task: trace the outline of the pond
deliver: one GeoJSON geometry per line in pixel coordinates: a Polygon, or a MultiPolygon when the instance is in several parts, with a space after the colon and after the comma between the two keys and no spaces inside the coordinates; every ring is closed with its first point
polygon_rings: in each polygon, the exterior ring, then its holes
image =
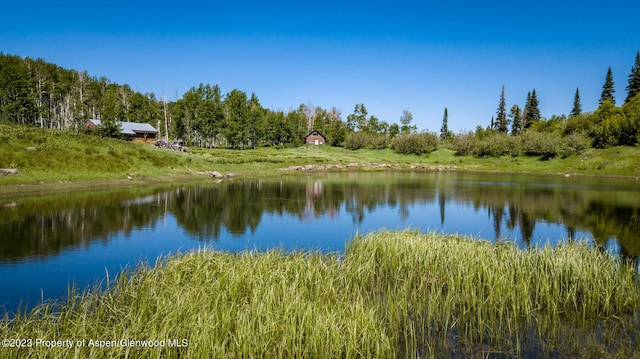
{"type": "Polygon", "coordinates": [[[206,180],[181,184],[54,194],[0,199],[0,312],[14,312],[18,307],[33,306],[41,301],[64,296],[73,282],[80,288],[112,278],[123,268],[132,267],[141,262],[154,263],[158,257],[205,247],[226,251],[283,249],[340,252],[353,235],[383,229],[414,229],[447,233],[455,233],[493,241],[511,241],[522,247],[553,245],[570,240],[587,240],[593,245],[627,258],[636,259],[640,254],[640,181],[623,179],[453,172],[341,172],[302,176],[287,176],[276,179],[237,179],[220,181],[206,180]]]}

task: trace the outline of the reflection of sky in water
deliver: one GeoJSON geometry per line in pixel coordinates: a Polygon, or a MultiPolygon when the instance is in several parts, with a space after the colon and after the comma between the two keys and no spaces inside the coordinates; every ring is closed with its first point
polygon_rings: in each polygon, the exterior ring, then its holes
{"type": "MultiPolygon", "coordinates": [[[[495,241],[496,235],[493,218],[486,205],[481,205],[476,208],[470,202],[456,202],[453,196],[441,202],[436,192],[432,192],[431,199],[401,205],[399,200],[392,204],[377,202],[373,209],[354,206],[354,202],[344,203],[331,213],[315,214],[311,205],[302,215],[263,213],[253,233],[249,227],[244,234],[232,234],[223,226],[218,238],[203,238],[185,231],[177,222],[173,214],[167,214],[157,219],[143,228],[135,228],[127,235],[120,233],[105,240],[97,240],[76,248],[70,247],[56,255],[42,258],[28,258],[18,262],[0,263],[0,284],[7,289],[0,296],[0,305],[11,311],[16,309],[19,302],[27,302],[32,305],[42,298],[58,298],[66,294],[69,283],[75,282],[81,288],[103,280],[108,272],[111,279],[124,267],[131,267],[144,260],[153,265],[158,257],[205,247],[227,251],[283,249],[288,250],[318,250],[324,252],[344,251],[346,241],[356,233],[366,233],[382,229],[415,229],[440,233],[453,233],[495,241]],[[444,221],[442,221],[441,203],[444,203],[444,221]]],[[[567,228],[561,224],[538,221],[531,237],[530,246],[555,245],[568,239],[567,228]]],[[[519,247],[526,247],[519,225],[509,230],[507,225],[509,218],[506,205],[500,224],[500,236],[503,240],[515,242],[519,247]]],[[[606,245],[608,251],[619,253],[620,249],[615,240],[611,238],[606,245]]],[[[577,230],[574,238],[592,240],[591,234],[577,230]]]]}

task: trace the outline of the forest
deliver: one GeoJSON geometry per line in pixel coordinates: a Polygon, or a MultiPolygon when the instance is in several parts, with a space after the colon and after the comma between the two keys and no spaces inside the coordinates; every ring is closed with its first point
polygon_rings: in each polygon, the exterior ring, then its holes
{"type": "Polygon", "coordinates": [[[304,103],[288,112],[263,108],[257,95],[235,89],[223,95],[218,85],[200,84],[191,88],[175,101],[159,98],[153,93],[142,93],[132,90],[130,86],[114,83],[104,77],[93,77],[85,71],[69,70],[45,61],[0,53],[0,123],[26,125],[59,130],[80,134],[83,124],[89,119],[101,119],[103,125],[98,134],[102,136],[118,137],[118,121],[148,123],[157,128],[163,137],[179,141],[188,146],[244,149],[268,146],[289,147],[303,144],[305,135],[314,129],[325,135],[330,146],[342,146],[355,150],[362,148],[391,148],[400,153],[424,154],[443,147],[455,150],[457,154],[479,157],[497,157],[510,155],[540,156],[547,159],[559,156],[569,156],[590,147],[635,146],[640,142],[640,53],[638,51],[629,75],[624,103],[620,106],[616,104],[614,83],[611,68],[607,71],[598,108],[593,112],[583,112],[578,88],[575,93],[573,107],[568,115],[555,115],[548,119],[541,117],[536,89],[529,92],[523,108],[516,104],[507,109],[504,85],[500,94],[496,113],[487,126],[478,125],[474,132],[452,133],[448,128],[448,108],[444,108],[440,134],[417,130],[411,112],[404,110],[397,123],[390,123],[369,114],[364,104],[356,104],[353,111],[343,119],[341,112],[333,106],[330,110],[304,103]]]}

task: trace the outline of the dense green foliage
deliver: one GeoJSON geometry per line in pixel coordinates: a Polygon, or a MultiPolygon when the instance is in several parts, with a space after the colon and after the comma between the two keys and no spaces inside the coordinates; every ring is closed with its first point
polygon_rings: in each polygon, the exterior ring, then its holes
{"type": "Polygon", "coordinates": [[[540,157],[544,159],[551,159],[557,157],[566,157],[577,154],[589,147],[590,140],[580,132],[576,132],[562,136],[561,132],[556,131],[550,132],[543,132],[532,129],[520,132],[517,136],[504,134],[494,130],[478,128],[475,132],[464,133],[456,135],[451,143],[451,147],[461,156],[471,155],[475,157],[494,157],[522,155],[540,157]]]}
{"type": "MultiPolygon", "coordinates": [[[[355,150],[392,148],[401,153],[427,153],[432,152],[408,144],[408,139],[421,138],[406,136],[394,142],[394,136],[418,133],[411,111],[404,109],[400,118],[400,124],[387,122],[369,114],[364,104],[356,104],[353,112],[343,121],[339,110],[334,107],[328,110],[308,104],[288,112],[266,109],[261,105],[257,96],[235,89],[223,95],[218,85],[201,84],[190,89],[174,101],[158,100],[154,94],[142,94],[133,90],[127,85],[118,85],[104,78],[90,77],[86,72],[64,69],[41,60],[0,54],[0,123],[21,124],[78,133],[88,118],[102,119],[103,125],[98,132],[102,137],[119,137],[118,121],[147,122],[161,131],[160,136],[179,140],[190,147],[245,149],[254,149],[260,147],[291,147],[303,144],[305,135],[312,130],[319,130],[327,139],[327,144],[355,150]]],[[[454,135],[449,132],[448,111],[446,107],[440,132],[441,146],[449,146],[461,154],[471,154],[478,157],[518,156],[523,155],[549,158],[574,154],[585,148],[583,138],[588,137],[588,146],[603,148],[620,145],[635,146],[639,143],[639,105],[636,99],[640,75],[638,70],[639,54],[629,77],[627,98],[623,107],[616,107],[612,71],[608,69],[599,107],[592,113],[583,113],[578,88],[575,93],[573,107],[568,119],[563,115],[546,119],[541,116],[536,90],[529,92],[523,107],[513,104],[507,114],[504,86],[501,92],[497,115],[489,128],[480,132],[454,135]],[[568,148],[563,147],[567,141],[580,145],[568,148]],[[498,132],[504,136],[493,136],[492,131],[498,132]]]]}
{"type": "Polygon", "coordinates": [[[27,313],[0,322],[0,333],[3,338],[28,338],[85,340],[85,345],[69,348],[2,348],[6,357],[59,358],[158,357],[168,358],[197,357],[307,357],[352,358],[445,357],[505,355],[512,357],[635,357],[640,350],[636,339],[640,298],[633,267],[583,243],[570,243],[554,248],[521,250],[510,244],[488,242],[459,237],[404,231],[379,233],[354,238],[342,256],[316,253],[229,253],[202,251],[168,258],[151,267],[143,266],[107,281],[105,290],[98,289],[71,296],[63,307],[45,304],[27,313]],[[117,345],[121,339],[140,340],[177,340],[185,346],[166,345],[155,348],[117,345]],[[89,340],[116,341],[112,347],[89,346],[89,340]]]}
{"type": "Polygon", "coordinates": [[[343,144],[345,135],[344,125],[337,110],[328,111],[318,107],[309,112],[305,106],[287,113],[264,109],[255,94],[248,95],[236,88],[223,96],[218,86],[205,85],[201,84],[188,90],[181,99],[171,102],[157,99],[155,94],[142,94],[133,90],[127,85],[118,85],[104,78],[91,77],[85,72],[64,69],[40,59],[34,60],[0,53],[0,123],[33,125],[38,127],[79,132],[88,119],[101,119],[104,125],[98,133],[104,137],[118,137],[117,121],[126,121],[147,123],[159,129],[162,136],[179,139],[189,146],[243,148],[254,148],[258,146],[286,146],[302,144],[309,130],[318,127],[333,145],[343,144]]]}
{"type": "MultiPolygon", "coordinates": [[[[471,155],[477,157],[493,157],[525,155],[549,159],[557,157],[568,157],[579,153],[590,147],[603,149],[618,146],[637,146],[640,142],[640,94],[627,99],[622,107],[616,107],[614,95],[615,91],[612,72],[609,67],[603,88],[599,107],[592,113],[583,113],[579,89],[575,92],[573,104],[569,117],[553,115],[549,120],[540,116],[539,103],[535,89],[528,93],[523,112],[516,103],[511,108],[507,117],[505,113],[506,106],[504,88],[502,90],[496,118],[492,120],[491,125],[484,129],[479,126],[476,131],[457,134],[447,145],[459,155],[471,155]],[[506,135],[506,127],[511,120],[511,136],[506,135]]],[[[633,95],[636,84],[638,61],[638,57],[629,77],[628,95],[633,95]]]]}
{"type": "Polygon", "coordinates": [[[391,143],[392,149],[398,153],[405,154],[410,154],[421,155],[430,153],[434,151],[438,148],[439,140],[436,134],[428,132],[424,132],[422,133],[404,134],[394,137],[391,143]]]}

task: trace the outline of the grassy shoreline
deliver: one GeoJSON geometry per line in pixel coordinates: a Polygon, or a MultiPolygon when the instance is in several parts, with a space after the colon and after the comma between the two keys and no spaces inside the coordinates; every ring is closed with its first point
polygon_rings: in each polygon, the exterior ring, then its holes
{"type": "Polygon", "coordinates": [[[282,175],[281,169],[291,166],[342,164],[358,163],[360,170],[389,170],[389,168],[373,169],[372,163],[391,165],[391,170],[409,170],[413,167],[455,167],[465,171],[530,173],[555,175],[606,176],[640,178],[640,147],[615,147],[602,150],[588,149],[575,156],[545,160],[534,157],[475,158],[470,156],[456,156],[453,150],[442,148],[424,156],[398,154],[389,149],[379,150],[363,149],[355,151],[328,146],[306,146],[295,148],[263,148],[244,150],[212,149],[192,148],[190,154],[157,148],[148,144],[134,143],[85,135],[73,135],[65,132],[22,126],[0,125],[0,167],[18,170],[21,174],[0,176],[0,194],[61,188],[73,188],[96,183],[114,185],[163,181],[168,182],[199,177],[198,172],[215,171],[223,173],[233,173],[239,176],[259,176],[282,175]]]}
{"type": "Polygon", "coordinates": [[[640,343],[637,339],[640,308],[640,294],[634,268],[620,263],[605,253],[581,243],[568,243],[558,247],[521,250],[510,244],[496,244],[457,236],[409,231],[384,231],[354,238],[343,255],[308,252],[229,253],[202,251],[167,257],[152,266],[145,266],[123,273],[108,283],[106,290],[87,291],[72,298],[60,308],[47,303],[11,320],[5,318],[0,324],[1,337],[85,341],[85,345],[71,348],[4,348],[0,350],[7,357],[29,356],[34,358],[185,357],[345,357],[461,357],[495,355],[510,357],[634,357],[640,354],[640,343]],[[121,340],[164,340],[166,345],[155,348],[122,345],[121,340]],[[115,347],[87,346],[88,340],[109,342],[115,347]],[[170,347],[166,340],[186,340],[186,347],[170,347]]]}

